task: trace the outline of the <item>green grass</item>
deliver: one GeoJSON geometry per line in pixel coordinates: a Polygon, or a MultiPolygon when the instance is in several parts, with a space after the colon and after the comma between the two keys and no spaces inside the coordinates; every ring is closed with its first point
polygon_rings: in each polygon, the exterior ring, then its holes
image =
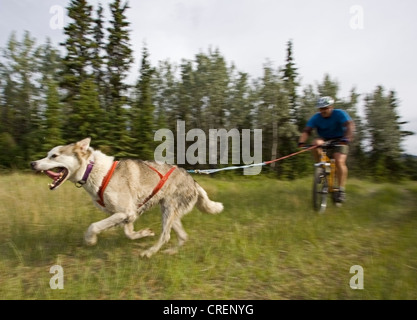
{"type": "MultiPolygon", "coordinates": [[[[153,244],[156,238],[149,238],[133,241],[126,238],[119,227],[100,235],[97,246],[88,247],[83,244],[83,236],[90,223],[103,219],[105,215],[94,207],[87,193],[68,182],[55,191],[49,191],[47,177],[27,174],[0,175],[0,299],[417,299],[417,183],[379,184],[350,179],[348,185],[348,201],[342,209],[330,206],[324,215],[319,215],[311,210],[311,179],[279,181],[258,176],[254,177],[226,178],[220,174],[213,177],[194,176],[214,200],[224,202],[225,210],[217,216],[207,215],[194,210],[182,220],[189,235],[189,240],[176,256],[159,252],[150,259],[141,258],[139,252],[153,244]],[[348,284],[352,276],[349,272],[352,265],[361,265],[364,270],[364,290],[352,290],[348,284]],[[50,267],[57,264],[64,269],[64,290],[52,290],[48,284],[51,278],[50,267]]],[[[160,235],[160,209],[153,209],[136,221],[136,229],[150,227],[160,235]]],[[[177,241],[173,233],[169,246],[177,241]]]]}

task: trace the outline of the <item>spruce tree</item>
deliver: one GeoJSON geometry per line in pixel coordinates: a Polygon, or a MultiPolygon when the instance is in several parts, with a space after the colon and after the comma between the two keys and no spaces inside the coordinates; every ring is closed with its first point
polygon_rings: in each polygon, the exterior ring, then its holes
{"type": "Polygon", "coordinates": [[[358,106],[360,94],[356,93],[355,88],[352,88],[349,98],[345,101],[340,101],[337,106],[341,109],[345,110],[350,116],[355,125],[355,129],[353,141],[349,142],[349,156],[347,160],[347,164],[349,168],[349,175],[353,174],[360,175],[365,175],[367,171],[364,165],[362,164],[366,162],[366,157],[363,144],[364,143],[365,131],[363,120],[358,113],[358,106]]]}
{"type": "Polygon", "coordinates": [[[194,87],[192,92],[193,96],[193,104],[190,110],[192,115],[193,123],[193,127],[201,129],[207,133],[209,128],[213,128],[214,123],[211,123],[208,119],[207,114],[207,110],[210,99],[209,96],[209,87],[211,83],[212,79],[210,77],[210,59],[205,53],[200,53],[195,56],[194,64],[196,65],[195,70],[192,67],[193,73],[194,83],[194,87]]]}
{"type": "Polygon", "coordinates": [[[107,29],[108,33],[108,41],[106,46],[107,60],[107,78],[108,86],[106,111],[109,120],[107,125],[108,133],[108,143],[118,157],[132,156],[136,154],[134,147],[134,141],[131,136],[131,130],[128,130],[129,125],[129,121],[127,105],[129,104],[127,96],[127,91],[129,87],[126,83],[126,79],[131,66],[133,62],[132,50],[129,43],[129,24],[125,12],[129,7],[126,1],[123,5],[120,0],[115,0],[110,6],[111,14],[110,27],[107,29]]]}
{"type": "Polygon", "coordinates": [[[0,152],[0,168],[11,168],[13,161],[18,155],[18,151],[17,138],[15,134],[15,109],[14,104],[18,96],[17,87],[12,69],[13,61],[13,55],[17,55],[17,50],[18,42],[14,31],[10,36],[6,47],[2,51],[2,58],[0,62],[0,83],[1,87],[0,106],[0,146],[1,150],[8,150],[8,152],[0,152]]]}
{"type": "Polygon", "coordinates": [[[43,96],[42,121],[43,121],[42,132],[43,139],[42,150],[38,150],[44,153],[57,145],[61,145],[65,143],[63,139],[63,117],[64,119],[63,108],[59,91],[59,76],[62,65],[62,60],[58,51],[52,45],[48,38],[46,44],[41,49],[40,71],[42,75],[41,86],[43,96]]]}
{"type": "Polygon", "coordinates": [[[235,75],[233,71],[231,81],[231,87],[229,91],[228,102],[227,104],[229,113],[227,125],[228,128],[248,129],[252,129],[252,121],[253,116],[251,113],[250,88],[249,80],[249,76],[247,73],[239,72],[235,75]]]}
{"type": "Polygon", "coordinates": [[[319,83],[317,87],[318,91],[320,97],[327,96],[331,96],[337,103],[338,99],[339,85],[337,81],[336,80],[332,80],[329,74],[325,74],[322,83],[319,83]]]}
{"type": "Polygon", "coordinates": [[[198,105],[196,100],[197,98],[195,93],[196,91],[196,77],[195,73],[193,69],[192,61],[187,60],[183,60],[180,66],[180,82],[178,86],[178,105],[174,106],[174,110],[175,118],[181,120],[185,121],[186,126],[191,126],[191,128],[198,128],[195,120],[193,117],[192,110],[198,105]]]}
{"type": "Polygon", "coordinates": [[[55,146],[64,144],[65,142],[63,139],[63,119],[62,110],[58,88],[57,82],[52,79],[46,79],[45,84],[47,89],[46,96],[46,109],[44,113],[44,125],[43,132],[44,138],[43,151],[45,152],[51,149],[55,146]]]}
{"type": "Polygon", "coordinates": [[[9,134],[13,140],[14,132],[14,116],[15,110],[13,106],[14,102],[17,98],[18,93],[16,92],[17,86],[15,78],[13,76],[14,72],[13,71],[14,57],[17,53],[18,42],[16,38],[16,33],[12,32],[7,43],[7,47],[2,50],[2,62],[0,62],[0,81],[2,89],[1,110],[0,117],[0,128],[1,132],[9,134]]]}
{"type": "MultiPolygon", "coordinates": [[[[257,115],[257,124],[258,128],[263,130],[263,150],[262,154],[264,154],[267,160],[276,159],[277,155],[278,141],[278,130],[277,125],[276,104],[277,80],[275,77],[271,62],[267,62],[264,66],[264,72],[259,84],[258,93],[259,105],[257,115]]],[[[274,163],[271,167],[272,168],[276,167],[274,163]]]]}
{"type": "Polygon", "coordinates": [[[227,103],[229,86],[230,82],[229,71],[225,59],[218,48],[214,52],[209,49],[209,69],[207,75],[209,81],[206,83],[208,95],[208,107],[206,110],[206,115],[208,122],[210,128],[224,128],[227,122],[226,113],[228,107],[227,103]]]}
{"type": "Polygon", "coordinates": [[[103,119],[104,111],[100,108],[98,96],[98,91],[93,78],[91,77],[84,80],[80,85],[80,92],[76,99],[74,100],[73,105],[74,112],[70,116],[70,123],[77,128],[76,132],[74,133],[74,137],[77,141],[87,137],[91,137],[95,144],[100,146],[103,142],[102,139],[105,135],[103,128],[100,124],[100,119],[103,119]]]}
{"type": "MultiPolygon", "coordinates": [[[[278,73],[274,71],[270,62],[264,68],[264,75],[260,83],[259,93],[260,103],[258,115],[259,119],[258,124],[262,123],[264,143],[262,148],[266,148],[264,153],[267,158],[272,160],[277,159],[279,156],[288,154],[292,151],[295,138],[298,134],[294,123],[290,122],[290,116],[289,99],[286,91],[278,73]]],[[[289,162],[284,163],[273,163],[270,168],[276,168],[277,173],[282,177],[294,178],[287,173],[292,173],[288,166],[289,162]]]]}
{"type": "Polygon", "coordinates": [[[66,90],[66,95],[65,100],[68,104],[69,109],[68,113],[72,112],[71,107],[73,100],[79,95],[80,89],[80,84],[90,76],[93,66],[92,61],[94,44],[92,38],[92,21],[92,6],[88,4],[86,0],[72,0],[67,8],[68,16],[72,21],[64,29],[64,34],[68,37],[62,44],[67,51],[63,60],[63,70],[62,74],[61,87],[66,90]]]}
{"type": "Polygon", "coordinates": [[[393,173],[397,173],[403,169],[400,160],[402,149],[401,150],[402,134],[401,125],[403,122],[399,121],[399,117],[397,107],[396,94],[392,91],[387,94],[382,86],[378,86],[373,94],[369,94],[365,99],[365,108],[368,132],[370,139],[370,144],[371,148],[370,153],[370,167],[376,177],[380,179],[386,179],[392,176],[393,173]]]}
{"type": "Polygon", "coordinates": [[[285,66],[282,71],[282,78],[284,82],[284,86],[287,93],[290,111],[290,116],[292,121],[296,123],[300,130],[300,124],[301,120],[298,111],[298,96],[297,91],[299,84],[297,79],[298,75],[297,69],[295,66],[293,55],[293,44],[291,39],[287,43],[287,55],[286,62],[285,66]]]}
{"type": "Polygon", "coordinates": [[[316,106],[318,98],[318,94],[315,91],[313,85],[309,84],[303,90],[302,96],[300,98],[300,103],[298,115],[299,120],[298,127],[300,132],[303,130],[311,116],[313,116],[317,111],[316,106]]]}
{"type": "Polygon", "coordinates": [[[4,86],[2,104],[1,119],[3,123],[0,127],[6,134],[2,136],[6,141],[13,142],[16,146],[14,155],[15,159],[14,164],[19,167],[25,165],[40,148],[41,138],[40,95],[37,70],[39,70],[40,47],[36,46],[36,41],[27,30],[23,36],[22,41],[18,41],[14,32],[10,37],[6,48],[3,52],[3,61],[0,72],[3,77],[4,86]]]}
{"type": "Polygon", "coordinates": [[[145,45],[142,52],[142,57],[139,78],[136,87],[136,102],[133,107],[133,117],[132,130],[135,141],[135,150],[142,159],[153,159],[154,155],[154,146],[155,148],[154,135],[155,125],[154,118],[155,106],[153,106],[151,84],[154,70],[151,66],[149,59],[149,55],[147,47],[145,45]]]}
{"type": "Polygon", "coordinates": [[[175,127],[177,116],[175,113],[175,108],[177,107],[179,98],[178,93],[178,82],[175,76],[176,67],[167,60],[159,62],[158,68],[154,72],[155,77],[151,83],[152,84],[153,100],[155,105],[156,121],[155,121],[157,129],[164,128],[168,128],[171,130],[175,131],[175,127]]]}
{"type": "Polygon", "coordinates": [[[105,35],[104,31],[103,8],[99,3],[96,13],[96,16],[93,20],[93,30],[92,57],[92,70],[93,72],[95,85],[98,91],[99,97],[99,102],[101,109],[106,110],[107,104],[107,87],[105,67],[106,52],[105,35]]]}

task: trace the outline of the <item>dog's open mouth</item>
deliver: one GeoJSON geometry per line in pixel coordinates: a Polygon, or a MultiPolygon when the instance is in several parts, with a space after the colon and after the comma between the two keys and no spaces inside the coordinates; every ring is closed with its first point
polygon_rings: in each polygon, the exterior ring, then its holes
{"type": "Polygon", "coordinates": [[[58,167],[51,170],[43,170],[44,173],[52,179],[53,179],[53,182],[49,184],[50,191],[51,190],[53,190],[63,183],[65,181],[69,171],[66,168],[62,167],[58,167]]]}

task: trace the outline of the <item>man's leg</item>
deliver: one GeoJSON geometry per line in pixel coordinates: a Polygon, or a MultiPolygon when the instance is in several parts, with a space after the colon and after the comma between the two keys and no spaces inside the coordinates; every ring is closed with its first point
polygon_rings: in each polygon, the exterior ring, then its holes
{"type": "Polygon", "coordinates": [[[334,157],[336,165],[337,171],[337,178],[339,183],[339,187],[344,189],[345,187],[348,175],[348,168],[346,164],[347,155],[342,153],[334,153],[333,157],[334,157]]]}
{"type": "MultiPolygon", "coordinates": [[[[322,152],[322,148],[319,147],[312,150],[312,151],[314,158],[314,159],[316,163],[320,162],[322,152]]],[[[324,142],[324,140],[320,138],[318,138],[313,141],[313,145],[321,146],[324,142]]]]}
{"type": "Polygon", "coordinates": [[[342,203],[345,199],[345,188],[348,175],[348,168],[346,164],[347,154],[345,154],[337,152],[333,156],[335,160],[337,171],[337,178],[339,185],[339,199],[342,203]]]}

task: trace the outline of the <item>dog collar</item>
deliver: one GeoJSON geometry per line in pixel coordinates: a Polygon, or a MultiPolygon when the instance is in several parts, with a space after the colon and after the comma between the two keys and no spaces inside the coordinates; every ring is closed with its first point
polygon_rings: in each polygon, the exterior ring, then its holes
{"type": "Polygon", "coordinates": [[[90,173],[91,173],[92,170],[94,165],[94,161],[90,160],[88,165],[87,166],[86,170],[81,180],[77,181],[76,186],[76,187],[80,188],[81,187],[86,183],[90,173]]]}

